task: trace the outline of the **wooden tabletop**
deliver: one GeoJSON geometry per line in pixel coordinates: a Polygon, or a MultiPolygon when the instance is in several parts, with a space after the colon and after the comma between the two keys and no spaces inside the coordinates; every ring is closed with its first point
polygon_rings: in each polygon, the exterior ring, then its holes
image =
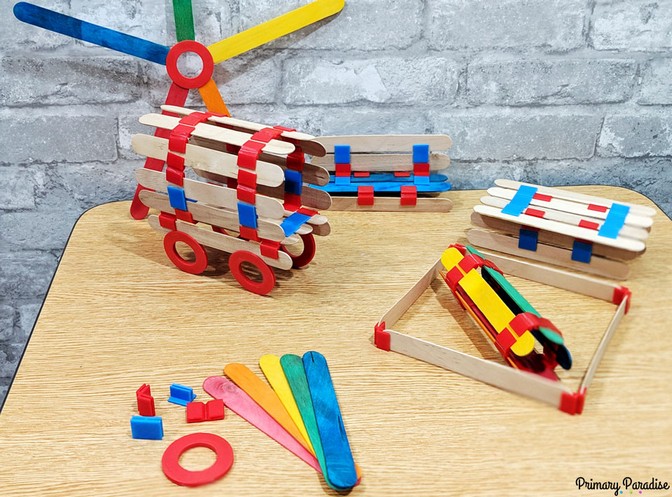
{"type": "MultiPolygon", "coordinates": [[[[0,418],[0,495],[184,495],[185,490],[171,483],[161,472],[161,454],[173,440],[193,432],[213,432],[226,438],[234,448],[235,462],[229,474],[214,484],[194,489],[189,495],[290,496],[332,494],[314,470],[227,409],[226,420],[187,425],[183,408],[166,402],[171,382],[192,386],[201,401],[208,398],[200,386],[206,377],[221,374],[225,364],[239,361],[259,373],[258,360],[263,355],[320,351],[328,360],[353,451],[364,477],[352,495],[546,495],[614,495],[608,491],[577,491],[576,480],[619,481],[623,479],[672,481],[672,370],[670,330],[672,322],[672,221],[660,212],[656,217],[646,254],[631,264],[632,309],[620,326],[597,373],[582,415],[575,416],[371,345],[374,323],[425,271],[451,242],[463,241],[471,209],[483,192],[447,192],[456,205],[450,214],[329,212],[333,232],[328,238],[318,238],[317,256],[306,270],[278,272],[278,286],[267,298],[243,291],[228,272],[225,255],[215,260],[217,268],[207,276],[191,276],[172,267],[163,251],[162,238],[144,222],[130,220],[127,202],[103,205],[86,212],[77,223],[61,261],[0,418]],[[166,432],[163,441],[132,440],[129,421],[136,412],[135,389],[149,382],[166,432]]],[[[615,308],[611,304],[512,278],[521,293],[563,331],[576,364],[562,379],[576,386],[615,308]]],[[[499,360],[441,283],[432,286],[394,329],[495,360],[499,360]]],[[[575,190],[652,206],[647,198],[620,188],[582,187],[575,190]]],[[[202,469],[215,459],[206,449],[193,449],[181,459],[186,468],[202,469]]],[[[645,491],[643,495],[667,495],[671,493],[645,491]]]]}

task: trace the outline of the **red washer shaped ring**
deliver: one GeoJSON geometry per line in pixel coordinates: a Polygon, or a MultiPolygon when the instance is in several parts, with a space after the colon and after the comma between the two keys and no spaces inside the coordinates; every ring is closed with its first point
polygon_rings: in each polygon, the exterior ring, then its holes
{"type": "Polygon", "coordinates": [[[162,458],[162,468],[166,477],[174,483],[182,486],[195,487],[214,482],[224,476],[231,468],[234,460],[232,447],[225,439],[217,435],[209,433],[194,433],[182,437],[171,443],[165,451],[162,458]],[[191,471],[184,468],[179,464],[180,457],[188,450],[197,447],[205,447],[215,452],[216,460],[210,467],[200,471],[191,471]]]}
{"type": "Polygon", "coordinates": [[[258,256],[248,251],[239,250],[231,254],[229,260],[229,265],[231,273],[243,288],[253,293],[260,295],[266,295],[271,292],[275,285],[276,280],[272,269],[258,256]],[[245,274],[243,270],[243,263],[247,263],[256,268],[259,272],[261,277],[261,281],[256,281],[245,274]]]}
{"type": "Polygon", "coordinates": [[[190,274],[198,275],[203,273],[207,269],[208,263],[208,258],[204,248],[192,237],[186,233],[174,230],[167,233],[164,238],[164,249],[168,257],[175,266],[181,270],[190,274]],[[194,253],[195,261],[189,261],[183,258],[177,251],[176,243],[182,242],[189,246],[194,253]]]}
{"type": "Polygon", "coordinates": [[[212,56],[208,49],[202,44],[192,40],[184,40],[173,46],[169,51],[166,60],[166,68],[169,76],[174,83],[183,88],[192,89],[202,88],[212,77],[214,70],[214,61],[212,56]],[[190,78],[185,76],[180,72],[177,64],[180,56],[188,52],[192,52],[200,57],[202,64],[202,68],[201,73],[194,77],[190,78]]]}

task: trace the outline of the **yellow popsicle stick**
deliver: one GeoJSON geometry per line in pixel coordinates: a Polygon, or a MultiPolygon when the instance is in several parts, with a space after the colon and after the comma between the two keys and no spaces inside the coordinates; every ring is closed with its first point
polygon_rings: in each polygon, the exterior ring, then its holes
{"type": "Polygon", "coordinates": [[[214,80],[211,78],[205,85],[199,88],[199,92],[206,106],[208,111],[229,116],[231,115],[224,101],[214,80]]]}
{"type": "Polygon", "coordinates": [[[214,63],[217,64],[298,30],[339,12],[343,9],[346,0],[316,0],[306,5],[220,41],[212,44],[207,47],[213,57],[214,63]]]}
{"type": "Polygon", "coordinates": [[[285,376],[278,356],[269,354],[261,357],[259,361],[259,365],[267,380],[279,398],[281,402],[289,414],[312,451],[315,452],[312,445],[304,423],[288,382],[285,376]]]}
{"type": "Polygon", "coordinates": [[[248,395],[289,433],[298,442],[307,450],[314,455],[312,448],[304,438],[278,397],[272,389],[258,377],[248,368],[242,364],[233,363],[227,365],[224,369],[224,374],[248,395]]]}

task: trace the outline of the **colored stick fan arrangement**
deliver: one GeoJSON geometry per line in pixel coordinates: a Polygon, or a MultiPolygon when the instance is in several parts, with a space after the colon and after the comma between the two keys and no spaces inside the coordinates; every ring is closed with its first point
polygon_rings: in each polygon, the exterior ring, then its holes
{"type": "Polygon", "coordinates": [[[361,477],[359,469],[355,464],[326,359],[317,352],[307,352],[302,358],[292,354],[282,356],[266,355],[261,358],[259,364],[269,383],[264,382],[243,364],[229,364],[223,369],[226,377],[216,376],[207,378],[203,384],[203,389],[214,398],[223,400],[226,406],[322,474],[327,484],[333,489],[339,491],[348,491],[356,485],[361,477]]]}

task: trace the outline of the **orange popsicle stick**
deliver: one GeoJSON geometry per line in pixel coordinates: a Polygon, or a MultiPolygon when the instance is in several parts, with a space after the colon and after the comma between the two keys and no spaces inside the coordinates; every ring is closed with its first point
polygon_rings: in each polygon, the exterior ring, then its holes
{"type": "Polygon", "coordinates": [[[229,116],[231,115],[224,101],[214,80],[210,79],[206,84],[199,88],[199,92],[208,110],[208,111],[229,116]]]}

